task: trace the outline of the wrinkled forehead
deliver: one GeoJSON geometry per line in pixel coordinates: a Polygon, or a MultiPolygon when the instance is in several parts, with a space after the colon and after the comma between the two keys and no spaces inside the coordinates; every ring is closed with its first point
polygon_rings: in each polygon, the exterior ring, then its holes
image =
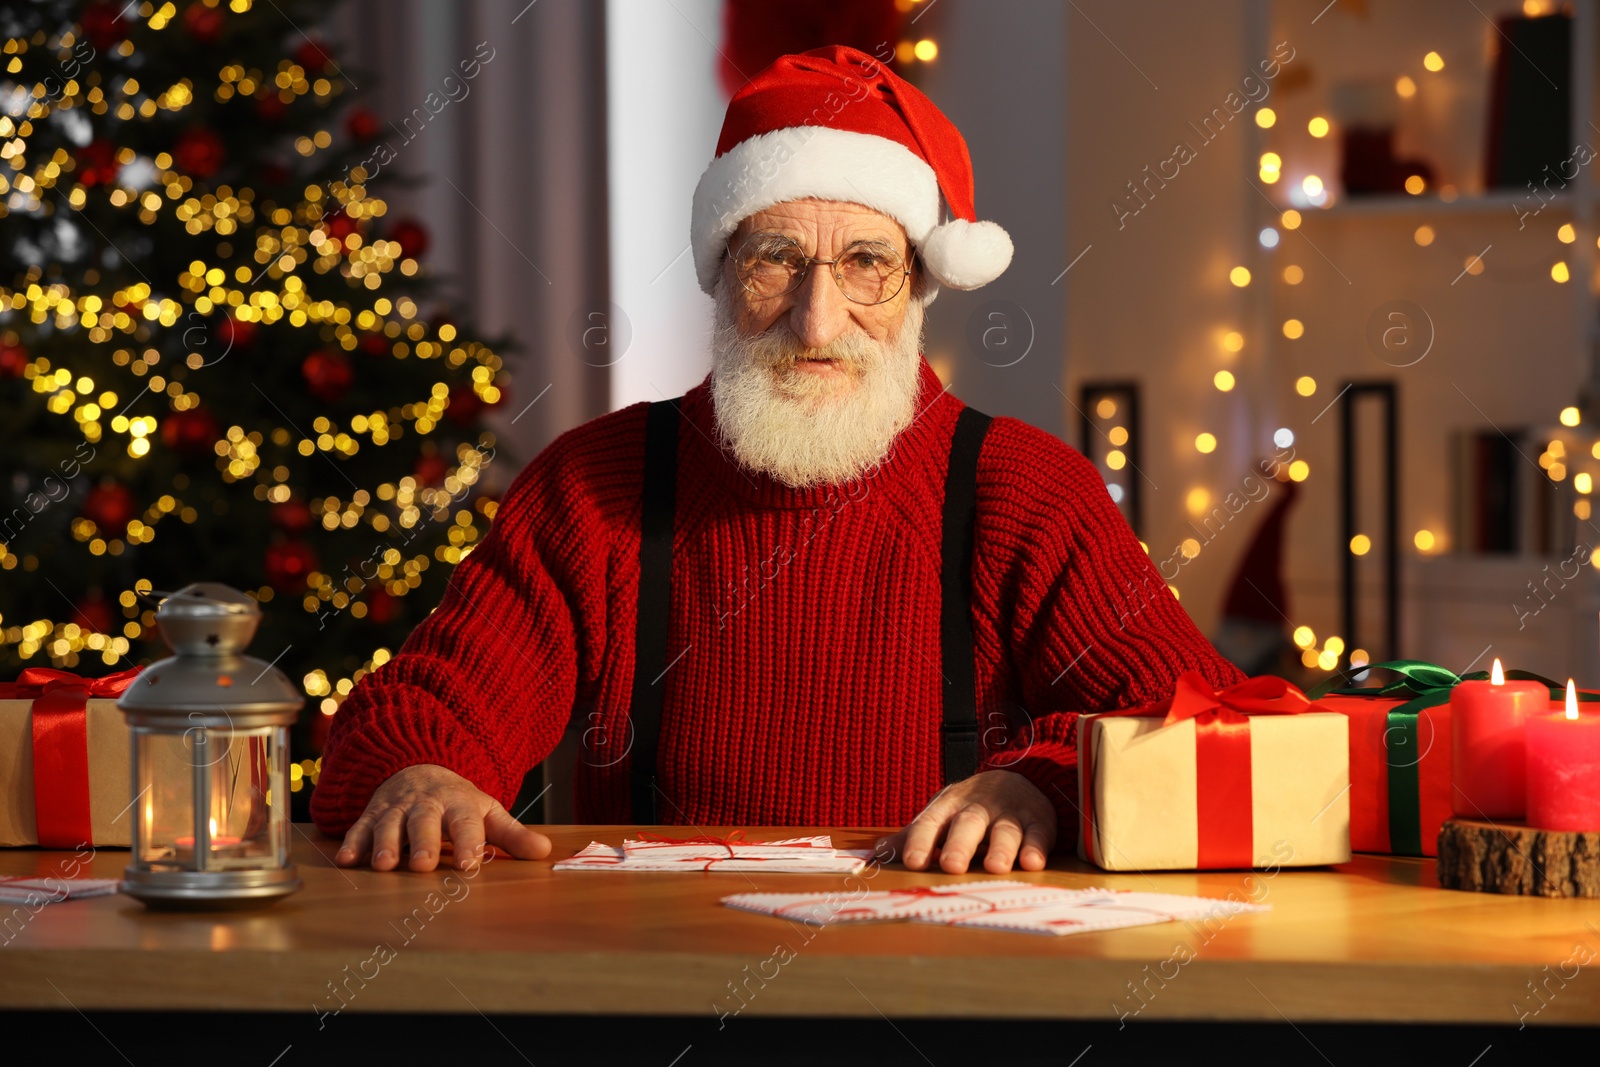
{"type": "Polygon", "coordinates": [[[807,198],[780,202],[746,217],[735,229],[729,244],[735,248],[752,234],[761,233],[779,234],[792,238],[805,249],[816,249],[819,255],[865,241],[880,243],[898,251],[906,250],[907,240],[904,227],[892,217],[860,204],[807,198]]]}

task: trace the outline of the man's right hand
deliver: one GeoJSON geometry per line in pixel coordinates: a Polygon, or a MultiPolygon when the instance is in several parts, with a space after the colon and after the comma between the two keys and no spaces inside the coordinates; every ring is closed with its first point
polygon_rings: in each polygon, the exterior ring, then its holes
{"type": "Polygon", "coordinates": [[[443,767],[425,764],[408,767],[392,775],[378,787],[362,815],[348,831],[334,861],[340,866],[357,866],[369,859],[374,870],[393,870],[400,862],[402,841],[410,845],[409,870],[432,871],[438,863],[444,836],[451,840],[455,867],[464,871],[480,863],[486,843],[500,848],[519,859],[541,859],[551,852],[552,841],[515,820],[501,804],[475,787],[470,781],[443,767]]]}

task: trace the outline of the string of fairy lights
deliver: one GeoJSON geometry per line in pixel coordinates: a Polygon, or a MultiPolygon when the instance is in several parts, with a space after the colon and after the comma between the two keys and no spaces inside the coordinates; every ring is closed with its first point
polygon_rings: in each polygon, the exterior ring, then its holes
{"type": "MultiPolygon", "coordinates": [[[[1593,495],[1600,480],[1600,456],[1600,437],[1579,433],[1583,415],[1577,406],[1567,406],[1558,415],[1562,429],[1549,432],[1537,462],[1551,482],[1560,483],[1569,476],[1576,498],[1572,512],[1579,521],[1589,521],[1594,514],[1593,495]]],[[[1278,248],[1284,232],[1300,229],[1306,213],[1332,207],[1339,197],[1319,173],[1305,172],[1292,182],[1284,181],[1291,168],[1280,151],[1269,147],[1257,159],[1257,176],[1268,187],[1284,182],[1288,206],[1279,211],[1276,225],[1264,226],[1256,236],[1263,249],[1278,248]]],[[[1344,638],[1331,633],[1320,638],[1309,625],[1295,625],[1291,637],[1307,670],[1337,671],[1347,649],[1344,638]]],[[[1111,447],[1099,461],[1106,471],[1119,472],[1127,465],[1128,428],[1120,423],[1117,401],[1103,396],[1093,410],[1099,419],[1113,424],[1104,432],[1111,447]]],[[[1536,269],[1560,286],[1573,279],[1568,260],[1578,235],[1571,221],[1549,226],[1556,248],[1536,269]]],[[[1407,101],[1422,91],[1427,79],[1446,70],[1447,58],[1432,49],[1421,55],[1417,69],[1398,74],[1392,86],[1397,97],[1407,101]]],[[[1404,194],[1411,197],[1430,195],[1447,204],[1458,200],[1461,191],[1447,182],[1434,189],[1423,174],[1411,173],[1403,181],[1404,194]]],[[[1450,550],[1448,534],[1425,527],[1414,530],[1411,543],[1420,555],[1435,555],[1450,550]]],[[[1191,517],[1207,516],[1215,503],[1212,490],[1196,485],[1185,493],[1185,509],[1191,517]]],[[[1319,142],[1336,132],[1335,122],[1325,115],[1312,114],[1304,127],[1311,138],[1319,142]]],[[[1217,338],[1226,361],[1244,349],[1247,340],[1240,330],[1227,329],[1217,338]]],[[[1301,317],[1284,317],[1275,330],[1291,343],[1304,337],[1308,327],[1301,317]]],[[[1213,373],[1212,384],[1221,393],[1231,393],[1241,382],[1234,370],[1224,366],[1213,373]]],[[[1303,483],[1310,475],[1310,464],[1302,458],[1283,465],[1279,478],[1303,483]]],[[[1262,130],[1281,129],[1276,109],[1264,105],[1253,113],[1254,124],[1262,130]]],[[[1428,247],[1441,237],[1436,225],[1417,224],[1411,236],[1417,247],[1428,247]]],[[[1192,438],[1193,450],[1205,456],[1219,447],[1217,434],[1205,429],[1192,438]]],[[[1462,272],[1468,276],[1485,273],[1480,251],[1461,251],[1462,272]]],[[[1315,397],[1320,383],[1310,374],[1294,377],[1293,392],[1303,398],[1315,397]]],[[[1306,278],[1303,267],[1290,262],[1277,273],[1284,285],[1297,288],[1306,278]]],[[[1249,267],[1238,265],[1228,269],[1228,282],[1241,290],[1256,282],[1249,267]]],[[[1356,557],[1366,556],[1374,547],[1370,535],[1356,532],[1345,549],[1356,557]]],[[[1557,11],[1551,0],[1524,0],[1523,14],[1539,18],[1557,11]]],[[[1196,558],[1204,548],[1197,538],[1187,537],[1176,548],[1186,560],[1196,558]]],[[[1272,439],[1279,448],[1289,448],[1296,438],[1289,428],[1279,428],[1272,439]]],[[[1349,664],[1359,667],[1371,661],[1366,649],[1350,649],[1349,664]]],[[[1508,280],[1527,281],[1527,270],[1502,271],[1508,280]]],[[[1108,477],[1113,498],[1121,502],[1124,490],[1108,477]]],[[[1594,553],[1589,561],[1600,570],[1600,553],[1594,553]]],[[[1177,598],[1181,590],[1170,582],[1168,587],[1177,598]]]]}
{"type": "MultiPolygon", "coordinates": [[[[64,204],[81,210],[93,195],[149,227],[168,217],[190,234],[219,237],[217,261],[195,258],[165,293],[143,280],[104,292],[79,292],[33,265],[15,289],[0,285],[0,343],[15,350],[21,339],[7,319],[85,337],[85,358],[104,345],[139,390],[114,388],[62,357],[30,356],[19,370],[49,414],[71,420],[89,445],[115,444],[136,462],[167,441],[168,422],[199,406],[205,378],[197,373],[220,359],[197,344],[175,376],[148,337],[155,328],[179,328],[189,314],[222,315],[228,342],[262,327],[315,330],[330,349],[439,363],[441,370],[471,372],[453,388],[444,375],[409,402],[355,414],[342,423],[319,415],[306,435],[289,426],[214,426],[214,440],[200,442],[199,454],[214,453],[216,476],[223,483],[252,482],[255,500],[282,505],[292,497],[290,467],[264,458],[268,446],[303,456],[345,457],[435,430],[453,403],[492,405],[501,399],[502,359],[486,345],[459,340],[454,325],[424,323],[412,298],[379,295],[386,277],[417,275],[420,265],[399,240],[364,237],[358,223],[384,216],[388,205],[366,188],[367,171],[355,165],[338,181],[306,185],[296,204],[264,205],[251,188],[210,187],[182,159],[205,161],[206,143],[145,155],[96,142],[73,154],[58,148],[45,159],[28,154],[35,128],[55,112],[81,111],[130,123],[181,112],[208,90],[217,102],[252,96],[260,106],[287,107],[303,96],[329,103],[344,87],[289,58],[267,72],[232,62],[218,69],[214,87],[188,77],[156,87],[116,73],[103,85],[98,70],[55,87],[11,85],[31,96],[25,109],[0,116],[0,215],[47,216],[64,204]],[[316,299],[308,294],[306,275],[342,275],[369,301],[316,299]],[[164,400],[170,413],[127,416],[122,412],[146,392],[164,400]],[[236,241],[248,241],[253,265],[229,266],[236,241]]],[[[370,577],[308,572],[300,607],[311,616],[332,609],[363,619],[369,608],[360,595],[372,586],[395,598],[409,594],[432,564],[455,565],[470,553],[495,516],[493,499],[455,506],[493,455],[494,434],[483,433],[437,462],[438,478],[403,477],[308,501],[309,521],[330,532],[365,527],[377,535],[443,522],[444,538],[431,552],[388,547],[370,577]]],[[[39,655],[66,669],[92,654],[113,665],[154,627],[154,612],[141,601],[153,586],[142,578],[110,595],[124,617],[121,633],[100,633],[72,621],[44,618],[0,624],[0,640],[25,661],[39,655]]],[[[90,516],[73,519],[70,536],[92,554],[116,556],[157,539],[163,523],[193,524],[202,518],[192,467],[119,531],[101,529],[90,516]]],[[[331,677],[320,667],[304,675],[303,686],[330,716],[359,679],[391,658],[391,650],[379,647],[351,677],[331,677]]],[[[8,39],[0,50],[0,68],[15,80],[30,49],[60,54],[78,42],[70,31],[8,39]]],[[[181,22],[176,5],[146,1],[117,16],[158,32],[181,22]]],[[[319,130],[293,140],[293,151],[308,158],[334,144],[332,131],[319,130]]],[[[0,571],[37,571],[39,557],[0,546],[0,571]]],[[[320,761],[307,760],[291,769],[293,789],[314,778],[320,761]]],[[[110,49],[122,58],[133,54],[134,43],[125,37],[110,49]]],[[[250,12],[252,0],[226,0],[227,11],[250,12]]],[[[92,267],[81,274],[84,287],[97,286],[101,275],[92,267]]],[[[274,598],[271,584],[249,592],[263,603],[274,598]]],[[[221,15],[223,0],[196,3],[221,15]]]]}

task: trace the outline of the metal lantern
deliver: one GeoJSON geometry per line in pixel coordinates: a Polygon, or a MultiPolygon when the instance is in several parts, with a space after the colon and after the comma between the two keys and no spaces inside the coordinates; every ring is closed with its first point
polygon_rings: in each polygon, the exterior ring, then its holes
{"type": "Polygon", "coordinates": [[[118,701],[131,731],[133,808],[132,861],[125,874],[125,891],[150,906],[199,909],[231,908],[270,903],[303,887],[289,856],[288,732],[305,700],[288,678],[270,664],[242,654],[258,627],[261,611],[255,601],[229,586],[201,581],[165,596],[156,612],[156,623],[174,655],[144,669],[118,701]]]}

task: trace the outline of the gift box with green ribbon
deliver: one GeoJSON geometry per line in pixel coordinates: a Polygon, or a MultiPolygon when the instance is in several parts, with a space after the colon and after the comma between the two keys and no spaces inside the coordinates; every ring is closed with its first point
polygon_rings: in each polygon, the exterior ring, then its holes
{"type": "MultiPolygon", "coordinates": [[[[1436,857],[1439,828],[1452,814],[1452,762],[1450,693],[1462,681],[1489,679],[1487,670],[1458,675],[1447,669],[1421,660],[1396,660],[1366,665],[1307,691],[1317,710],[1340,712],[1349,718],[1350,837],[1352,851],[1436,857]],[[1399,676],[1386,685],[1353,687],[1340,685],[1351,675],[1377,671],[1399,676]]],[[[1565,690],[1555,682],[1528,671],[1505,671],[1507,680],[1532,680],[1550,687],[1553,699],[1562,699],[1565,690]]],[[[1585,700],[1600,700],[1600,694],[1582,694],[1585,700]]]]}

